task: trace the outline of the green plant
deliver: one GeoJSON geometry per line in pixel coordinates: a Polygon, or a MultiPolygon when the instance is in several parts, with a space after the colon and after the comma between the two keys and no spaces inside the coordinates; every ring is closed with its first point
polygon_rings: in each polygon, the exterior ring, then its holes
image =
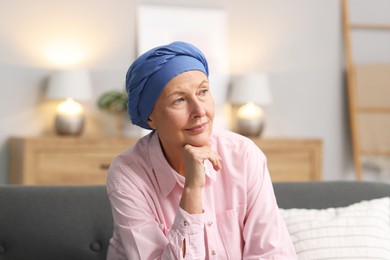
{"type": "Polygon", "coordinates": [[[98,107],[103,110],[107,111],[111,113],[117,113],[126,112],[127,110],[127,94],[126,92],[116,91],[111,91],[104,93],[98,100],[98,107]]]}

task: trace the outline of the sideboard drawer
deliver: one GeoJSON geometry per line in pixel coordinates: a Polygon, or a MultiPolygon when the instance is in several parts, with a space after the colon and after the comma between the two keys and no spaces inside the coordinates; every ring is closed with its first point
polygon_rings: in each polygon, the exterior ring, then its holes
{"type": "Polygon", "coordinates": [[[271,151],[267,153],[269,171],[273,181],[300,181],[315,180],[316,178],[313,167],[311,163],[311,158],[309,152],[281,152],[275,153],[271,151]]]}
{"type": "Polygon", "coordinates": [[[268,167],[272,181],[318,181],[322,180],[322,142],[318,139],[271,139],[253,138],[252,140],[257,144],[267,157],[268,163],[268,167]]]}
{"type": "Polygon", "coordinates": [[[52,153],[43,152],[37,154],[36,171],[37,182],[44,185],[47,184],[75,184],[73,183],[98,184],[105,183],[107,174],[108,167],[117,154],[99,153],[86,153],[80,152],[64,153],[66,152],[52,153]]]}
{"type": "Polygon", "coordinates": [[[113,159],[126,149],[133,145],[138,140],[133,138],[97,137],[73,137],[52,136],[48,137],[30,137],[22,138],[14,137],[9,140],[9,183],[14,184],[37,185],[93,185],[106,183],[107,171],[113,159]]]}

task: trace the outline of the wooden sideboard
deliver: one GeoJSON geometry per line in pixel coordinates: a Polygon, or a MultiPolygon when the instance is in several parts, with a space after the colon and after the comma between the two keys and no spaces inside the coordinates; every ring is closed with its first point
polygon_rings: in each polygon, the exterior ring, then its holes
{"type": "MultiPolygon", "coordinates": [[[[107,170],[113,158],[135,143],[138,139],[101,137],[69,137],[52,136],[48,137],[14,137],[9,139],[9,184],[38,185],[84,185],[105,184],[107,170]]],[[[322,152],[321,141],[316,139],[307,140],[287,139],[252,139],[267,156],[269,170],[273,181],[310,181],[321,180],[321,164],[322,152]]]]}
{"type": "Polygon", "coordinates": [[[318,181],[322,180],[322,141],[319,139],[252,139],[257,144],[267,157],[269,171],[273,182],[282,181],[298,182],[299,181],[318,181]]]}

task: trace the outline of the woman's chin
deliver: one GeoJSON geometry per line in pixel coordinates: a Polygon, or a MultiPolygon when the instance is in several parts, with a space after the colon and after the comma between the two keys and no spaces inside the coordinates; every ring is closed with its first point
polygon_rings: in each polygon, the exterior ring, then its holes
{"type": "Polygon", "coordinates": [[[200,136],[192,137],[188,139],[188,144],[192,145],[193,146],[200,147],[209,145],[210,139],[210,135],[208,134],[203,134],[200,136]]]}

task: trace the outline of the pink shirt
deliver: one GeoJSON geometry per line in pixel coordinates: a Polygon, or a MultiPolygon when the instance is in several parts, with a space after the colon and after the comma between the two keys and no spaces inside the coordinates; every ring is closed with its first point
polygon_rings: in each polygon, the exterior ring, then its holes
{"type": "Polygon", "coordinates": [[[183,259],[182,247],[184,238],[186,242],[186,252],[185,259],[296,259],[295,252],[284,222],[279,212],[267,166],[266,157],[252,141],[239,135],[227,131],[213,132],[211,137],[212,147],[222,158],[222,169],[216,173],[209,161],[205,161],[206,184],[203,190],[203,207],[204,213],[191,215],[180,208],[179,204],[185,179],[172,169],[164,157],[157,134],[153,132],[139,140],[137,144],[117,157],[111,165],[107,182],[107,188],[114,219],[114,231],[109,247],[107,259],[113,260],[124,259],[183,259]]]}

